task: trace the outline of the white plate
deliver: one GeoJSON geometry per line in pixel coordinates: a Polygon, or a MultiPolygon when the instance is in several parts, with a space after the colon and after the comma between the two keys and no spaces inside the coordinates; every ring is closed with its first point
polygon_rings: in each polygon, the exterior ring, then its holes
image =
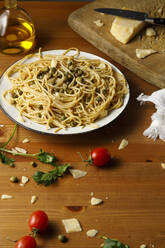
{"type": "MultiPolygon", "coordinates": [[[[27,129],[29,129],[38,132],[48,134],[59,134],[63,135],[74,134],[84,133],[95,130],[104,126],[108,124],[118,117],[122,112],[125,108],[127,104],[129,99],[130,93],[126,94],[123,105],[119,108],[112,111],[111,111],[109,115],[97,121],[92,125],[84,127],[85,128],[79,127],[75,127],[69,128],[65,130],[63,129],[55,133],[56,128],[54,128],[47,130],[45,126],[40,124],[35,123],[30,120],[26,118],[25,119],[24,123],[19,120],[18,119],[18,115],[19,117],[18,111],[16,108],[5,101],[2,96],[4,91],[10,89],[11,87],[11,83],[3,74],[1,78],[0,79],[0,104],[1,108],[8,117],[15,122],[20,125],[27,129]]],[[[110,64],[114,70],[123,75],[120,71],[120,70],[110,63],[102,58],[92,54],[84,52],[80,52],[80,56],[83,56],[90,59],[99,59],[110,64]]],[[[50,51],[46,51],[42,53],[44,54],[49,54],[58,55],[64,53],[65,50],[54,50],[50,51]]],[[[23,63],[27,63],[32,62],[36,60],[36,58],[32,57],[34,58],[29,58],[23,63]]],[[[68,55],[71,55],[75,53],[75,51],[70,51],[68,55]]],[[[15,63],[15,64],[19,62],[19,61],[15,63]]]]}

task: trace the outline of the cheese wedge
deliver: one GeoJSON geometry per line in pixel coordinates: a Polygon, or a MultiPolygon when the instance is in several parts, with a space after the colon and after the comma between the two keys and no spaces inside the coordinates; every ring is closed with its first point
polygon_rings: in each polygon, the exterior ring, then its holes
{"type": "Polygon", "coordinates": [[[136,57],[141,59],[146,57],[152,54],[156,53],[158,52],[152,49],[136,49],[136,57]]]}
{"type": "Polygon", "coordinates": [[[145,25],[146,24],[142,21],[139,21],[125,18],[117,17],[116,17],[113,22],[110,30],[111,34],[119,41],[124,44],[128,43],[145,25]]]}

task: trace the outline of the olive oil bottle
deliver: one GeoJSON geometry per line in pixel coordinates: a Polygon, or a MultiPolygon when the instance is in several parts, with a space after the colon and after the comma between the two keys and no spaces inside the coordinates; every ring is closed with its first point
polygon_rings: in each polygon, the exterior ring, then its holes
{"type": "Polygon", "coordinates": [[[4,0],[5,5],[4,6],[0,11],[0,52],[1,52],[5,54],[13,54],[11,55],[17,54],[26,53],[29,51],[33,48],[34,48],[35,42],[35,28],[31,18],[27,12],[23,9],[18,7],[17,4],[17,0],[4,0]]]}

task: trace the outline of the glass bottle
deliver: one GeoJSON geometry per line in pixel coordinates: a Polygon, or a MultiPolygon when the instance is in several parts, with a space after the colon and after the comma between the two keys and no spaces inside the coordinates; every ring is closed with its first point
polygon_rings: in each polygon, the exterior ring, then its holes
{"type": "Polygon", "coordinates": [[[4,6],[0,11],[0,52],[1,52],[5,54],[10,54],[14,55],[15,54],[26,53],[29,51],[34,47],[35,43],[35,30],[34,25],[31,18],[27,12],[23,9],[17,6],[17,0],[4,0],[4,6]]]}

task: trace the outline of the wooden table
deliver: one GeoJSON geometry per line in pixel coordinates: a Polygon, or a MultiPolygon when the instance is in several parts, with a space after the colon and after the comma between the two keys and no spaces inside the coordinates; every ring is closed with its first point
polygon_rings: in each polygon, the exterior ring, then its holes
{"type": "MultiPolygon", "coordinates": [[[[40,148],[55,153],[62,163],[68,162],[78,169],[87,170],[88,174],[84,177],[76,180],[69,174],[53,185],[46,187],[37,185],[30,176],[37,170],[50,170],[50,166],[39,163],[37,168],[33,168],[30,164],[31,159],[16,157],[16,168],[11,168],[5,164],[0,164],[0,195],[5,194],[13,195],[13,199],[5,200],[0,200],[0,248],[7,248],[15,246],[5,238],[17,239],[29,233],[27,221],[30,214],[34,211],[39,209],[47,211],[50,224],[47,232],[37,238],[38,247],[43,248],[65,247],[70,248],[99,248],[102,241],[99,237],[103,235],[121,240],[132,248],[138,247],[142,244],[146,244],[150,247],[164,248],[165,230],[165,171],[161,167],[161,163],[165,161],[164,143],[160,140],[153,141],[143,136],[143,131],[149,126],[151,121],[150,117],[155,110],[154,105],[148,104],[141,107],[135,98],[142,92],[149,94],[158,89],[113,61],[71,30],[67,23],[68,14],[85,4],[81,2],[41,2],[21,2],[20,6],[30,12],[36,24],[38,39],[37,49],[41,46],[43,50],[66,49],[70,47],[76,47],[83,51],[92,53],[102,57],[115,64],[125,75],[129,83],[131,95],[128,106],[118,118],[106,127],[87,134],[68,136],[49,136],[40,134],[18,127],[17,133],[8,147],[11,148],[16,146],[24,148],[30,153],[38,152],[40,148]],[[81,152],[84,156],[91,148],[102,146],[108,148],[112,155],[112,161],[109,167],[100,169],[93,166],[86,167],[76,152],[81,152]],[[61,220],[74,217],[79,220],[83,228],[83,232],[67,234],[69,241],[65,244],[60,243],[57,238],[58,234],[65,233],[61,220]],[[12,184],[9,180],[12,175],[29,177],[30,181],[23,187],[18,184],[12,184]],[[95,197],[103,199],[104,203],[99,206],[91,206],[90,201],[92,191],[95,197]],[[96,237],[92,238],[87,237],[85,232],[90,229],[96,229],[100,232],[96,237]],[[123,137],[129,141],[129,145],[124,149],[119,151],[118,147],[123,137]],[[32,195],[38,195],[38,200],[33,206],[30,202],[32,195]],[[26,138],[30,139],[29,143],[23,144],[22,141],[26,138]]],[[[5,142],[12,132],[14,123],[1,111],[0,124],[4,125],[0,130],[0,142],[5,142]]],[[[11,64],[21,58],[21,56],[7,56],[0,53],[0,73],[4,72],[11,64]]]]}

